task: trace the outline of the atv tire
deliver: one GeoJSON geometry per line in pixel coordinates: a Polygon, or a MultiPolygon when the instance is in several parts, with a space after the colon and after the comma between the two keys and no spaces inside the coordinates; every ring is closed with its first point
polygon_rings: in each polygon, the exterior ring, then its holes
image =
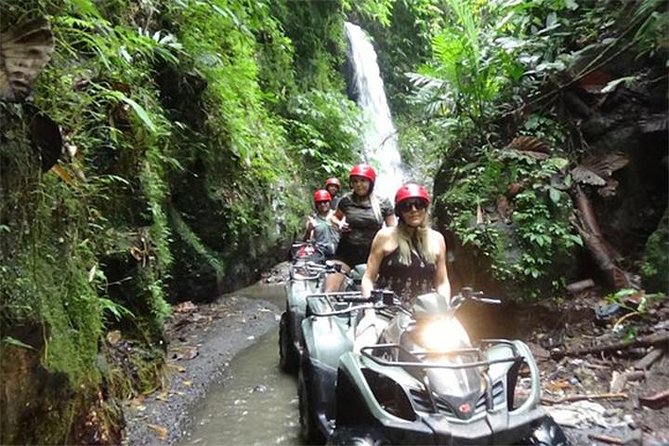
{"type": "Polygon", "coordinates": [[[561,427],[550,417],[545,417],[534,429],[529,437],[525,441],[521,443],[522,445],[543,446],[568,446],[569,443],[561,427]]]}
{"type": "Polygon", "coordinates": [[[317,419],[312,407],[309,385],[308,365],[304,364],[299,368],[298,377],[298,393],[300,424],[300,432],[303,442],[310,445],[317,444],[321,445],[325,443],[325,438],[319,428],[317,419]]]}
{"type": "Polygon", "coordinates": [[[282,371],[289,374],[293,374],[297,371],[299,364],[299,357],[292,340],[290,325],[290,314],[286,311],[281,316],[280,320],[279,341],[280,367],[282,371]]]}
{"type": "Polygon", "coordinates": [[[376,446],[389,445],[390,443],[386,441],[379,435],[369,429],[355,428],[341,428],[335,430],[334,434],[328,439],[327,446],[376,446]]]}

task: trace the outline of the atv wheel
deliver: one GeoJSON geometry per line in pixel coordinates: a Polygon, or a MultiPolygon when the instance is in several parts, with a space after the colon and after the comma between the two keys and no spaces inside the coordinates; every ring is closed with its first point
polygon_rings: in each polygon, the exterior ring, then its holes
{"type": "Polygon", "coordinates": [[[537,425],[530,436],[521,445],[546,446],[568,446],[569,443],[561,427],[550,417],[546,417],[537,425]]]}
{"type": "Polygon", "coordinates": [[[290,332],[290,321],[288,312],[284,312],[282,315],[280,320],[279,341],[280,367],[284,372],[292,374],[297,371],[299,361],[298,354],[293,344],[290,332]]]}
{"type": "Polygon", "coordinates": [[[325,439],[318,427],[318,423],[310,401],[310,395],[308,383],[307,370],[308,365],[304,365],[299,369],[298,376],[298,393],[301,437],[306,444],[325,444],[325,439]]]}
{"type": "Polygon", "coordinates": [[[341,428],[336,430],[332,436],[328,441],[328,446],[378,446],[391,444],[373,431],[357,428],[341,428]]]}

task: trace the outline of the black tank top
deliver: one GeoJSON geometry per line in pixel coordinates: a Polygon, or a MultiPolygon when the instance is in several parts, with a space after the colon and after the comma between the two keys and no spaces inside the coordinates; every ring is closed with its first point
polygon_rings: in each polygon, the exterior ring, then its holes
{"type": "Polygon", "coordinates": [[[418,295],[430,292],[434,287],[434,278],[436,271],[436,265],[433,263],[427,263],[413,251],[411,254],[411,264],[407,265],[400,263],[399,256],[399,247],[390,254],[384,257],[380,264],[377,282],[377,287],[392,290],[406,303],[410,303],[418,295]]]}

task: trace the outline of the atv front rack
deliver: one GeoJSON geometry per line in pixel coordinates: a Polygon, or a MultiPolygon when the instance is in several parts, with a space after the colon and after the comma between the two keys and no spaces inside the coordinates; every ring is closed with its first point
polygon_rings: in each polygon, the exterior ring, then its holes
{"type": "MultiPolygon", "coordinates": [[[[398,344],[378,344],[370,346],[361,347],[360,353],[367,358],[382,366],[396,366],[410,368],[427,368],[458,369],[482,367],[488,367],[493,364],[518,361],[522,356],[517,350],[515,345],[512,341],[493,339],[479,341],[482,343],[489,344],[498,344],[502,343],[511,348],[514,356],[510,356],[491,360],[483,359],[484,355],[480,348],[467,348],[442,351],[411,352],[398,344]],[[439,363],[424,361],[429,356],[439,356],[443,357],[456,356],[462,356],[464,355],[476,355],[479,360],[459,364],[439,362],[439,363]],[[415,361],[401,361],[387,358],[387,356],[380,356],[372,353],[381,349],[381,354],[391,352],[395,350],[415,359],[415,361]]],[[[400,356],[391,354],[390,357],[395,357],[400,356]]]]}

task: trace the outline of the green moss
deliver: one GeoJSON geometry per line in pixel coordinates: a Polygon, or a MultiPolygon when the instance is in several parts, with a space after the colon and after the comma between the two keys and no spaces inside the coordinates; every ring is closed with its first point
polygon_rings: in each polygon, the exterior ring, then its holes
{"type": "MultiPolygon", "coordinates": [[[[242,261],[250,269],[299,232],[310,205],[309,190],[330,174],[340,173],[356,152],[359,121],[354,104],[346,98],[341,68],[345,55],[342,8],[339,2],[244,1],[133,1],[97,2],[86,0],[30,0],[23,2],[1,2],[0,30],[23,17],[48,16],[57,44],[50,63],[35,81],[32,105],[0,103],[0,183],[3,198],[0,202],[0,320],[7,328],[28,322],[45,326],[43,364],[53,374],[63,375],[69,389],[109,384],[113,394],[122,396],[153,390],[162,381],[164,362],[164,320],[171,310],[166,301],[176,278],[206,269],[219,281],[242,261]],[[60,165],[72,178],[65,181],[53,172],[42,172],[28,135],[35,107],[60,126],[67,148],[77,152],[60,165]],[[112,357],[106,365],[99,362],[99,348],[106,330],[119,329],[137,353],[126,358],[133,366],[129,376],[112,357]]],[[[53,441],[62,443],[66,425],[76,418],[82,406],[72,405],[62,420],[51,419],[43,427],[53,441]]],[[[213,286],[206,297],[215,297],[213,286]]]]}

